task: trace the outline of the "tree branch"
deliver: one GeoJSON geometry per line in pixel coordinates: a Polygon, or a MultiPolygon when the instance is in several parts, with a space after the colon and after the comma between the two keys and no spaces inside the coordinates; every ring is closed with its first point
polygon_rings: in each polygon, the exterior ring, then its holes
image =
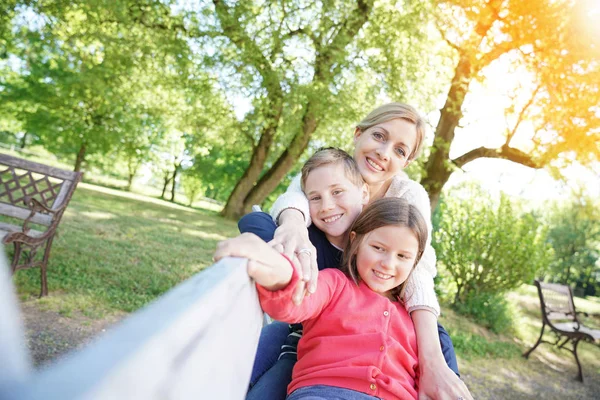
{"type": "Polygon", "coordinates": [[[461,168],[468,163],[479,158],[488,158],[505,159],[532,168],[538,169],[544,167],[544,163],[534,159],[526,153],[525,153],[520,150],[505,145],[500,148],[493,149],[493,148],[480,147],[472,150],[451,161],[458,167],[461,168]]]}
{"type": "Polygon", "coordinates": [[[538,92],[540,89],[540,85],[538,85],[532,94],[531,98],[529,100],[521,110],[519,113],[516,123],[512,130],[509,130],[505,143],[505,146],[509,146],[512,139],[516,133],[517,130],[524,118],[524,116],[527,110],[533,103],[536,97],[538,92]]]}

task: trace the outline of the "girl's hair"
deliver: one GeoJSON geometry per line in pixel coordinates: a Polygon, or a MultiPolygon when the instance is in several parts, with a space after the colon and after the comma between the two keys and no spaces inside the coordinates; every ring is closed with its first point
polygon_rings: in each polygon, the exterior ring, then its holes
{"type": "MultiPolygon", "coordinates": [[[[384,198],[374,201],[364,209],[355,221],[350,229],[356,236],[347,244],[343,254],[342,264],[340,268],[345,274],[357,284],[360,282],[360,278],[356,262],[359,247],[367,234],[381,227],[393,225],[409,228],[416,236],[418,243],[418,251],[413,266],[412,272],[419,261],[425,249],[428,235],[427,225],[422,215],[416,207],[405,200],[400,198],[391,197],[389,198],[384,198]]],[[[404,294],[405,288],[405,284],[403,283],[391,291],[392,296],[400,301],[404,294]]]]}
{"type": "Polygon", "coordinates": [[[372,127],[378,124],[384,123],[396,119],[402,119],[415,124],[417,134],[415,147],[409,155],[408,160],[412,160],[416,158],[422,146],[425,135],[425,121],[414,107],[403,103],[393,102],[380,106],[372,111],[361,121],[357,125],[361,132],[363,132],[372,127]]]}
{"type": "Polygon", "coordinates": [[[319,148],[306,162],[302,168],[301,183],[302,191],[304,189],[307,178],[312,171],[320,167],[327,165],[335,165],[339,164],[343,166],[346,178],[352,182],[355,186],[360,187],[365,184],[356,162],[348,153],[340,149],[332,147],[319,148]]]}

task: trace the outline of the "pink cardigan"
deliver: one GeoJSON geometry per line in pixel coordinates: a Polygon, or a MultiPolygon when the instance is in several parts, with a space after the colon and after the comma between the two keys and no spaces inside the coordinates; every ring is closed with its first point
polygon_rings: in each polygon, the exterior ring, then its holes
{"type": "Polygon", "coordinates": [[[301,387],[317,385],[327,385],[350,389],[385,399],[418,399],[416,373],[418,358],[416,336],[411,318],[402,304],[392,301],[374,292],[363,282],[357,285],[338,270],[329,268],[319,272],[317,292],[305,298],[300,306],[292,305],[291,296],[299,277],[295,269],[290,283],[286,288],[273,292],[257,285],[261,305],[264,311],[277,320],[290,323],[303,322],[304,332],[298,346],[298,361],[293,370],[292,381],[288,387],[288,394],[301,387]]]}

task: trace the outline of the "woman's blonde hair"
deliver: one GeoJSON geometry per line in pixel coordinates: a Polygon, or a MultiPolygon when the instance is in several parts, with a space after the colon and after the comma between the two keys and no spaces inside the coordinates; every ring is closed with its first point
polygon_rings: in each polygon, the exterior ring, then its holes
{"type": "MultiPolygon", "coordinates": [[[[386,226],[394,225],[409,228],[416,236],[418,243],[418,249],[410,275],[421,258],[425,248],[428,234],[427,225],[422,215],[416,207],[405,200],[400,198],[391,197],[377,200],[368,205],[358,217],[350,228],[351,232],[355,232],[355,237],[347,244],[343,254],[342,264],[340,268],[345,274],[357,284],[361,281],[356,262],[359,248],[366,235],[376,229],[386,226]]],[[[400,301],[404,295],[405,289],[405,283],[391,290],[392,297],[400,301]]]]}
{"type": "Polygon", "coordinates": [[[412,123],[415,125],[417,134],[415,147],[408,156],[408,160],[414,160],[419,153],[423,143],[425,135],[425,121],[414,107],[400,102],[392,102],[379,107],[370,112],[363,120],[358,123],[356,127],[362,132],[378,124],[384,123],[396,119],[402,119],[412,123]]]}

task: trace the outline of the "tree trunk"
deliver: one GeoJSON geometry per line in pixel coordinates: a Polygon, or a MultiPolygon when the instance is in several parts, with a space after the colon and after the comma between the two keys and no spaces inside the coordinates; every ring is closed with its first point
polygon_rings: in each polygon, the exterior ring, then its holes
{"type": "Polygon", "coordinates": [[[179,165],[175,165],[174,168],[175,166],[171,179],[172,186],[171,189],[171,196],[170,201],[172,202],[176,201],[175,200],[176,178],[179,171],[179,165]]]}
{"type": "Polygon", "coordinates": [[[449,155],[450,147],[454,138],[456,128],[462,116],[462,107],[472,76],[472,69],[470,61],[465,57],[461,57],[456,67],[455,72],[445,105],[441,111],[440,119],[436,128],[433,146],[429,157],[425,166],[425,173],[421,183],[429,194],[432,213],[439,201],[439,197],[442,189],[452,173],[452,167],[449,162],[449,155]]]}
{"type": "Polygon", "coordinates": [[[131,191],[132,184],[132,180],[133,180],[135,174],[128,173],[128,179],[126,189],[127,191],[131,191]]]}
{"type": "Polygon", "coordinates": [[[130,159],[128,161],[128,178],[126,190],[131,192],[132,182],[134,177],[137,172],[138,168],[140,164],[130,159]]]}
{"type": "Polygon", "coordinates": [[[306,111],[303,117],[302,130],[295,136],[287,149],[281,155],[270,169],[259,181],[248,195],[244,202],[244,214],[251,210],[252,205],[262,203],[266,198],[279,184],[291,169],[306,149],[313,134],[318,126],[318,122],[316,116],[312,111],[313,107],[311,102],[305,108],[306,111]]]}
{"type": "Polygon", "coordinates": [[[250,163],[242,177],[237,183],[229,197],[226,204],[222,210],[221,215],[230,219],[238,219],[245,214],[245,204],[247,196],[251,192],[257,181],[263,169],[275,136],[281,114],[282,108],[280,104],[270,124],[264,129],[260,139],[258,145],[254,147],[250,163]]]}
{"type": "Polygon", "coordinates": [[[27,143],[27,138],[28,134],[25,132],[22,137],[19,144],[20,149],[24,149],[26,147],[27,143]]]}
{"type": "Polygon", "coordinates": [[[160,198],[163,199],[165,199],[165,195],[168,185],[170,181],[170,176],[169,171],[165,171],[165,173],[163,177],[163,186],[160,198]]]}
{"type": "Polygon", "coordinates": [[[81,170],[82,164],[84,163],[85,159],[86,152],[87,146],[85,142],[81,144],[81,145],[76,158],[74,169],[75,172],[80,172],[81,170]]]}

